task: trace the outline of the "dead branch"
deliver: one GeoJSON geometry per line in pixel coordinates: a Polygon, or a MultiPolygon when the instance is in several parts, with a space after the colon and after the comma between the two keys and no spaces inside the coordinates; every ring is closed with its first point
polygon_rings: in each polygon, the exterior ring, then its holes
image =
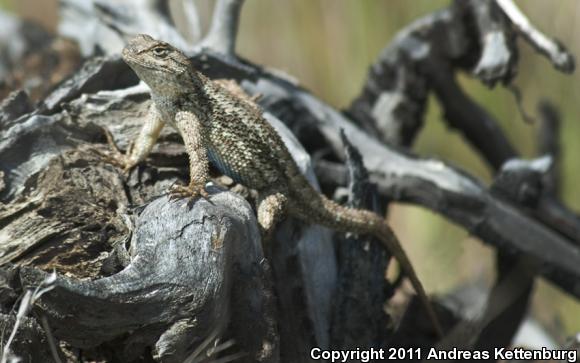
{"type": "MultiPolygon", "coordinates": [[[[163,195],[171,183],[185,180],[185,156],[177,134],[166,129],[149,160],[125,178],[94,151],[107,152],[101,127],[110,129],[119,145],[125,149],[136,132],[150,101],[146,90],[116,54],[125,34],[144,31],[188,50],[197,68],[213,78],[235,79],[252,95],[260,94],[266,118],[278,129],[302,170],[315,186],[317,176],[326,191],[335,191],[351,181],[351,201],[363,207],[368,185],[376,184],[377,194],[386,199],[424,206],[458,224],[511,258],[525,256],[534,262],[534,269],[516,269],[510,281],[497,283],[481,320],[465,324],[475,335],[465,346],[475,347],[507,341],[521,320],[535,273],[540,273],[576,297],[580,297],[580,246],[576,243],[580,222],[549,194],[543,192],[550,159],[529,162],[512,159],[518,155],[492,117],[463,92],[454,79],[456,70],[468,70],[488,85],[509,81],[515,73],[517,57],[511,25],[541,47],[563,71],[570,68],[569,61],[561,61],[563,47],[555,51],[512,12],[494,1],[458,0],[448,8],[425,17],[404,29],[373,65],[365,88],[346,114],[334,109],[278,72],[273,73],[235,56],[235,44],[242,0],[219,0],[209,34],[196,48],[182,43],[164,7],[154,0],[140,11],[160,20],[165,30],[152,27],[155,22],[136,23],[131,12],[105,0],[83,4],[67,0],[64,8],[78,6],[73,20],[63,20],[71,35],[80,29],[78,21],[95,22],[101,30],[79,41],[92,56],[95,46],[103,46],[108,57],[93,57],[35,107],[23,93],[14,93],[0,107],[0,278],[0,311],[5,314],[23,288],[37,285],[53,267],[59,273],[53,290],[42,297],[33,311],[42,315],[67,358],[80,348],[94,360],[112,358],[124,361],[150,359],[166,362],[199,361],[203,355],[235,357],[248,362],[309,362],[309,348],[343,346],[434,345],[433,339],[422,333],[412,304],[398,328],[386,331],[382,314],[370,322],[387,295],[381,274],[388,260],[350,237],[336,259],[330,231],[288,220],[277,229],[274,242],[263,251],[250,203],[216,185],[209,202],[171,202],[163,195]],[[417,158],[382,141],[410,147],[422,125],[426,98],[434,90],[450,123],[462,131],[499,172],[490,191],[472,176],[439,160],[417,158]],[[361,313],[341,322],[341,317],[357,307],[361,313]],[[327,156],[317,161],[314,174],[309,154],[327,156]],[[348,300],[348,295],[367,288],[357,301],[348,300]],[[507,333],[500,337],[492,334],[503,326],[507,333]],[[350,159],[350,170],[336,160],[350,159]],[[371,330],[357,336],[344,331],[371,330]],[[509,320],[501,318],[518,309],[509,320]]],[[[23,329],[24,338],[31,330],[35,346],[46,341],[38,326],[23,329]]],[[[0,316],[0,327],[11,323],[7,314],[0,316]]],[[[17,338],[16,352],[27,346],[17,338]]],[[[49,357],[47,346],[39,354],[49,357]]],[[[448,326],[456,320],[449,314],[448,326]]]]}

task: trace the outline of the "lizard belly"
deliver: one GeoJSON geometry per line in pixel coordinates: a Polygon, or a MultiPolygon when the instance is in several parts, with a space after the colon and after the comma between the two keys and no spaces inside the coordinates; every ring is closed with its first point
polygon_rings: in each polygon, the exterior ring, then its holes
{"type": "Polygon", "coordinates": [[[228,176],[234,180],[237,183],[245,184],[244,180],[245,178],[241,174],[234,170],[233,166],[226,160],[223,159],[217,151],[213,148],[208,148],[207,152],[209,161],[223,174],[228,176]]]}
{"type": "Polygon", "coordinates": [[[207,148],[207,153],[209,161],[222,173],[228,176],[238,183],[250,188],[260,190],[266,188],[276,182],[275,175],[279,174],[269,169],[272,165],[262,162],[260,156],[243,148],[229,147],[223,144],[219,146],[213,145],[207,148]]]}

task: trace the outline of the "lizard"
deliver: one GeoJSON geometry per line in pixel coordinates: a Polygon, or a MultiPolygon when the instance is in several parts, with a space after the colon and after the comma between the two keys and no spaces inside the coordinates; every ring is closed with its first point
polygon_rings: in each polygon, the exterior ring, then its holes
{"type": "Polygon", "coordinates": [[[338,231],[373,235],[385,246],[396,259],[422,302],[437,334],[442,337],[442,329],[420,281],[407,255],[385,218],[371,211],[346,207],[329,199],[315,189],[301,172],[278,133],[263,116],[263,112],[250,96],[233,87],[231,83],[213,81],[197,70],[185,54],[168,43],[140,34],[131,39],[122,51],[122,58],[145,84],[149,85],[152,102],[143,126],[133,144],[124,155],[117,149],[109,133],[109,143],[114,147],[112,159],[127,172],[146,158],[155,144],[164,125],[168,124],[176,129],[181,136],[189,159],[189,171],[190,181],[188,185],[173,185],[170,192],[173,197],[204,198],[210,197],[204,187],[210,181],[209,168],[210,162],[221,172],[241,184],[258,192],[257,208],[257,219],[264,236],[268,236],[286,214],[308,223],[316,223],[338,231]]]}

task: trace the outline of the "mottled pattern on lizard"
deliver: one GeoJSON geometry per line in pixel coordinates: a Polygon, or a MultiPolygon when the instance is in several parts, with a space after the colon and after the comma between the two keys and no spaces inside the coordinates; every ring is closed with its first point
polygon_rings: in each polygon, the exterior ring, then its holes
{"type": "Polygon", "coordinates": [[[194,68],[187,56],[167,43],[156,40],[146,35],[138,35],[123,49],[123,59],[151,89],[152,109],[134,145],[128,154],[117,160],[128,170],[147,157],[165,123],[175,127],[182,136],[190,162],[190,183],[186,186],[176,186],[171,190],[174,195],[189,197],[208,197],[204,187],[209,180],[208,165],[210,161],[223,173],[247,187],[257,190],[260,196],[258,203],[258,220],[265,236],[269,236],[276,224],[286,213],[308,223],[317,223],[339,231],[375,235],[398,261],[425,306],[437,332],[441,335],[441,329],[424,290],[406,254],[384,218],[370,211],[344,207],[327,198],[315,190],[302,174],[278,133],[264,118],[261,110],[250,97],[232,83],[212,81],[194,68]]]}

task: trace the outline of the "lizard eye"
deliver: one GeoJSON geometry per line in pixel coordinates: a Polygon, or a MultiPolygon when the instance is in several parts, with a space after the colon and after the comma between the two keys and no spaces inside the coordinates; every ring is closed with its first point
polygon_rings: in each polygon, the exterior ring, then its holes
{"type": "Polygon", "coordinates": [[[157,57],[163,58],[163,57],[167,56],[168,52],[168,49],[164,47],[156,47],[152,49],[153,54],[157,57]]]}

